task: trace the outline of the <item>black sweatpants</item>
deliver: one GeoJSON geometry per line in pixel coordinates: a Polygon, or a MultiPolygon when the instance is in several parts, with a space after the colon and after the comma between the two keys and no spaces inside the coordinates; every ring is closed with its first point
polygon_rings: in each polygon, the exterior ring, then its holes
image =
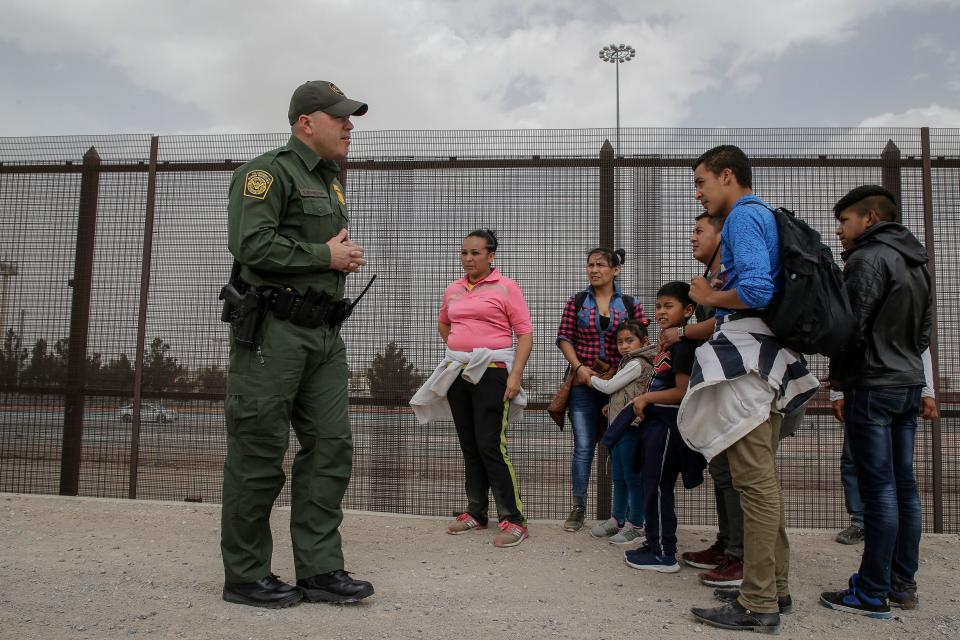
{"type": "Polygon", "coordinates": [[[503,368],[488,368],[477,385],[464,380],[461,375],[450,387],[447,395],[464,459],[465,486],[468,502],[468,511],[479,523],[486,524],[488,519],[488,493],[492,489],[500,521],[509,521],[521,525],[525,523],[516,475],[506,449],[506,434],[509,403],[503,400],[508,372],[503,368]]]}
{"type": "Polygon", "coordinates": [[[674,489],[682,468],[684,444],[677,427],[677,409],[662,407],[647,407],[645,419],[639,426],[640,438],[637,445],[638,449],[635,461],[640,461],[645,505],[645,528],[646,542],[657,556],[675,556],[677,549],[677,520],[674,489]]]}

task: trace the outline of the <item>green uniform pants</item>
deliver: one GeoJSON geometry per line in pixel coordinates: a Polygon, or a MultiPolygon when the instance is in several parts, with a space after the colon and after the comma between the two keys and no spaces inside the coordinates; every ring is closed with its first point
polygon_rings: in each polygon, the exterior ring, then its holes
{"type": "Polygon", "coordinates": [[[282,466],[292,424],[300,445],[292,467],[290,528],[297,579],[344,568],[339,527],[342,520],[341,502],[350,479],[352,460],[352,439],[348,415],[347,391],[348,373],[344,343],[334,329],[301,327],[277,319],[268,313],[263,323],[261,354],[232,346],[225,408],[227,443],[222,496],[221,546],[226,582],[234,583],[257,581],[271,573],[272,540],[269,518],[273,504],[286,481],[282,466]]]}

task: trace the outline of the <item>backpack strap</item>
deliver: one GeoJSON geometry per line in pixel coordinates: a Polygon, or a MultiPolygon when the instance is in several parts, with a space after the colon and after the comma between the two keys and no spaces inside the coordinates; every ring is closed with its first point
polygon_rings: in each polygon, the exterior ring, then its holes
{"type": "Polygon", "coordinates": [[[578,315],[581,310],[582,310],[587,294],[586,290],[581,290],[576,294],[574,298],[575,306],[575,311],[578,315]]]}
{"type": "MultiPolygon", "coordinates": [[[[635,310],[636,308],[634,299],[631,295],[621,294],[627,314],[628,319],[634,319],[635,310]]],[[[587,294],[586,290],[581,290],[574,296],[575,308],[575,312],[578,314],[582,310],[587,294]]]]}

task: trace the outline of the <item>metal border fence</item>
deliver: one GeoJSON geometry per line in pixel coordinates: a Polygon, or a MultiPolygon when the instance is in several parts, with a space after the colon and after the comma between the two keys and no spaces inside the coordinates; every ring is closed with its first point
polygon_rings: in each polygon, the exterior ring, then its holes
{"type": "MultiPolygon", "coordinates": [[[[535,322],[535,351],[525,383],[533,402],[525,420],[508,437],[529,516],[558,519],[569,508],[571,435],[557,430],[543,410],[563,371],[553,337],[566,297],[584,286],[584,254],[591,246],[625,246],[629,257],[620,285],[650,307],[661,283],[697,274],[686,241],[697,211],[689,165],[703,150],[722,143],[738,144],[752,157],[756,192],[772,203],[789,207],[817,228],[839,256],[830,207],[846,190],[863,183],[883,183],[900,198],[903,222],[926,244],[935,278],[935,334],[932,349],[941,418],[920,424],[916,462],[926,530],[960,532],[960,435],[958,429],[960,258],[960,129],[623,129],[618,154],[607,141],[610,130],[446,131],[354,131],[350,160],[343,165],[353,236],[366,247],[379,283],[343,331],[349,349],[351,404],[356,450],[347,507],[404,513],[446,514],[463,508],[459,450],[452,424],[417,426],[406,404],[410,391],[441,355],[435,317],[444,285],[458,275],[456,256],[462,235],[479,225],[497,228],[503,240],[497,263],[524,288],[535,322]]],[[[222,404],[227,348],[226,328],[218,322],[217,292],[230,270],[226,246],[226,195],[231,172],[251,158],[286,142],[283,134],[223,136],[120,136],[0,139],[0,490],[7,491],[218,502],[224,441],[222,404]]],[[[839,476],[840,426],[833,420],[825,393],[819,393],[797,435],[783,442],[778,460],[792,526],[840,527],[845,519],[839,476]]],[[[678,491],[678,512],[683,523],[715,523],[710,478],[697,491],[678,491]]],[[[609,467],[602,451],[591,483],[597,493],[590,514],[603,518],[609,511],[609,467]]],[[[825,375],[825,362],[812,358],[814,373],[825,375]]]]}

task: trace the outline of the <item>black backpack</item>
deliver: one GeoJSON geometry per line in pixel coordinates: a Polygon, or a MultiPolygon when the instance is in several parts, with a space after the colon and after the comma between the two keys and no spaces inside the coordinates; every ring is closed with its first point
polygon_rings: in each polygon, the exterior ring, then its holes
{"type": "Polygon", "coordinates": [[[835,262],[831,249],[822,243],[820,234],[786,208],[770,209],[777,223],[783,279],[782,288],[760,315],[783,346],[805,354],[817,353],[830,357],[837,357],[852,339],[856,324],[848,294],[845,288],[842,271],[835,262]]]}
{"type": "MultiPolygon", "coordinates": [[[[635,307],[635,303],[632,296],[621,294],[627,314],[628,319],[634,319],[635,307]]],[[[580,291],[575,296],[575,312],[578,313],[582,310],[586,297],[587,293],[586,291],[580,291]]]]}

